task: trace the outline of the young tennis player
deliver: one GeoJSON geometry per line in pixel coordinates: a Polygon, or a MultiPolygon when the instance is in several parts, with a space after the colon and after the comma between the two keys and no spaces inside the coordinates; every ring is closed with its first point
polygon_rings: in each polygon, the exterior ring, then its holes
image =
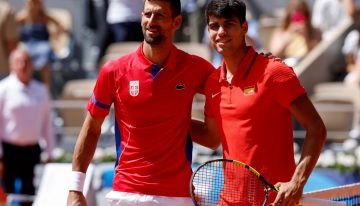
{"type": "MultiPolygon", "coordinates": [[[[282,62],[274,58],[269,58],[259,54],[251,47],[245,45],[245,38],[248,28],[248,24],[246,20],[246,6],[242,0],[213,0],[207,6],[206,13],[209,36],[212,47],[223,56],[223,63],[208,79],[205,89],[206,98],[205,111],[205,127],[213,131],[217,130],[222,142],[224,158],[239,160],[255,168],[271,183],[280,188],[280,193],[271,193],[269,201],[277,205],[296,205],[301,197],[304,186],[317,161],[326,137],[326,129],[322,121],[293,70],[282,62]],[[306,129],[306,135],[299,164],[295,165],[293,146],[293,139],[292,116],[306,129]],[[218,129],[214,129],[214,120],[218,129]]],[[[226,202],[227,194],[221,194],[222,202],[226,202]]]]}

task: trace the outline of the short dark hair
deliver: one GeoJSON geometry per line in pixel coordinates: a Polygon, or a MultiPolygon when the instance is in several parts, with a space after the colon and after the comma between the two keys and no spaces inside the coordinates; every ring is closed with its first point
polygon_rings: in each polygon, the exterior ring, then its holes
{"type": "MultiPolygon", "coordinates": [[[[144,0],[144,4],[147,1],[162,1],[170,3],[170,4],[172,11],[172,16],[175,17],[181,15],[181,4],[180,0],[144,0]]],[[[133,0],[136,1],[138,0],[133,0]]]]}
{"type": "Polygon", "coordinates": [[[222,18],[229,19],[233,17],[235,17],[239,20],[241,24],[246,21],[246,7],[245,3],[241,0],[212,0],[207,6],[205,14],[206,14],[206,19],[208,24],[209,22],[209,16],[213,16],[218,18],[222,18]]]}

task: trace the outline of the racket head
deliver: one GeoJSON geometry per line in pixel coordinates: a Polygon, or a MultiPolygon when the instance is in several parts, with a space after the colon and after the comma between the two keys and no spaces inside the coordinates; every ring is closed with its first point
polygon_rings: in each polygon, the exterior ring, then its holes
{"type": "Polygon", "coordinates": [[[254,206],[265,205],[267,201],[269,189],[273,186],[266,181],[255,169],[244,163],[239,161],[226,159],[214,159],[206,162],[199,166],[193,173],[190,182],[190,192],[192,200],[196,206],[213,206],[254,205],[254,206]]]}

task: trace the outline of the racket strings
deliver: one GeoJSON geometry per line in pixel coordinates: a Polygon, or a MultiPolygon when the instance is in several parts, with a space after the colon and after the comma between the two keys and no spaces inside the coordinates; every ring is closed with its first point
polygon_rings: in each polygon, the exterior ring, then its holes
{"type": "Polygon", "coordinates": [[[215,161],[208,164],[196,172],[193,181],[195,198],[200,206],[236,206],[240,205],[253,206],[259,206],[263,203],[265,194],[263,185],[256,175],[255,175],[249,170],[240,165],[229,162],[215,161]]]}

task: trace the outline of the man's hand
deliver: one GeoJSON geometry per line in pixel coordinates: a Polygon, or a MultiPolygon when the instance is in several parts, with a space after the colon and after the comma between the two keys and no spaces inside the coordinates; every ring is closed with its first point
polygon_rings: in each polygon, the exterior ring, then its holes
{"type": "Polygon", "coordinates": [[[265,56],[264,57],[271,59],[272,58],[273,58],[279,61],[282,61],[282,59],[276,56],[275,56],[270,52],[265,52],[265,51],[258,54],[265,56]]]}
{"type": "Polygon", "coordinates": [[[303,186],[300,185],[295,182],[291,181],[289,182],[280,182],[275,185],[275,187],[279,188],[280,191],[278,193],[275,200],[271,205],[276,206],[292,206],[297,205],[299,201],[302,196],[303,190],[303,186]]]}
{"type": "Polygon", "coordinates": [[[85,198],[82,192],[74,191],[69,191],[67,202],[67,206],[87,206],[87,203],[85,198]]]}

